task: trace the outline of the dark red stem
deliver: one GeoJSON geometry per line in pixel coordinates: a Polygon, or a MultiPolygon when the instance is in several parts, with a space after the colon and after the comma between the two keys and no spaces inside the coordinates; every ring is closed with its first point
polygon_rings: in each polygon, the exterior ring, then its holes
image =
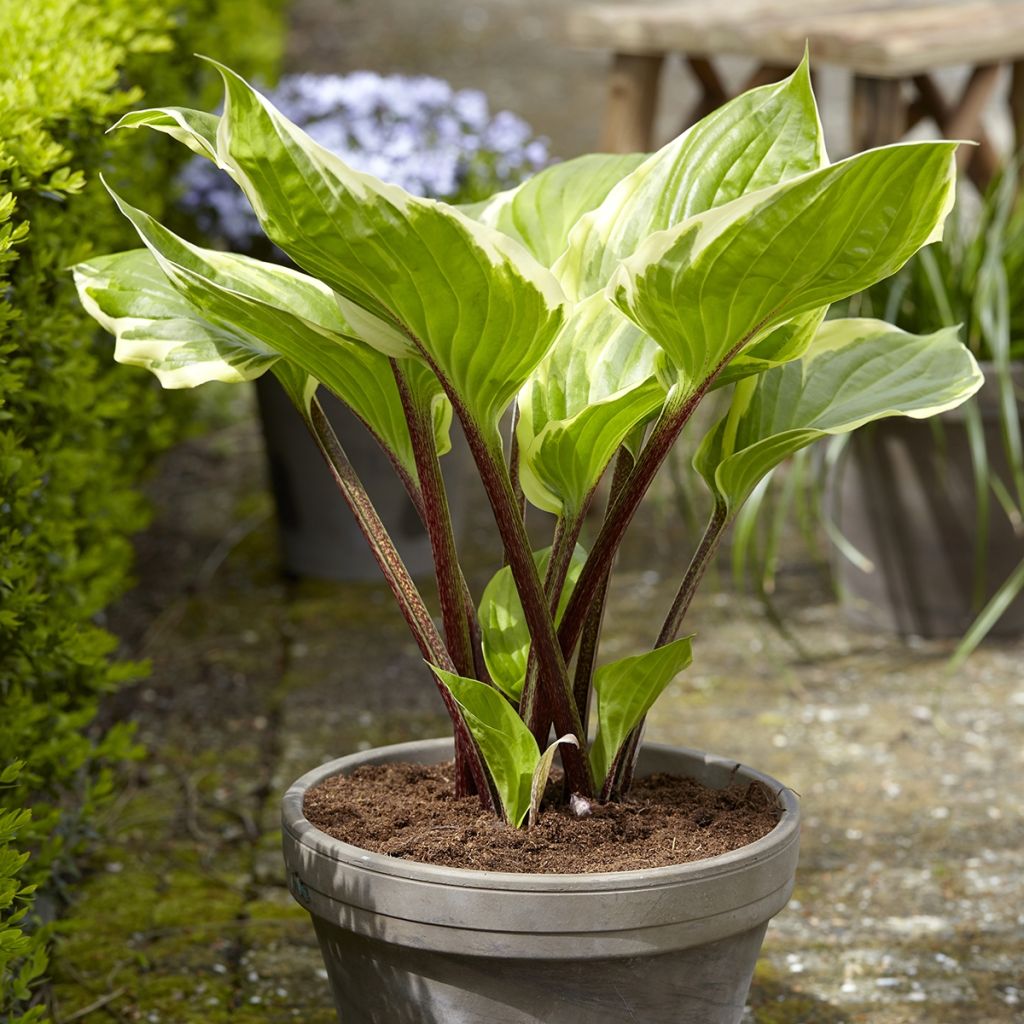
{"type": "MultiPolygon", "coordinates": [[[[305,418],[341,492],[368,544],[427,663],[455,673],[456,668],[412,578],[318,401],[314,397],[305,418]]],[[[493,811],[496,806],[482,759],[455,701],[433,673],[431,673],[453,725],[456,748],[467,761],[482,807],[493,811]]]]}

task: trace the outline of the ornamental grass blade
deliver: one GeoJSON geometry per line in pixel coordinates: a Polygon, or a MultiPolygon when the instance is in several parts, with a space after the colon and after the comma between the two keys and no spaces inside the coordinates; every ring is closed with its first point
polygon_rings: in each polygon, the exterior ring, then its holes
{"type": "Polygon", "coordinates": [[[550,267],[566,249],[570,231],[583,215],[600,204],[614,185],[646,159],[645,154],[587,154],[546,168],[515,188],[499,193],[487,200],[462,209],[476,219],[518,240],[545,266],[550,267]]]}
{"type": "Polygon", "coordinates": [[[520,827],[530,811],[532,783],[540,752],[532,734],[509,702],[498,691],[484,683],[431,666],[440,681],[457,703],[493,781],[508,822],[515,827],[520,827]]]}
{"type": "MultiPolygon", "coordinates": [[[[192,307],[194,319],[225,329],[269,363],[274,354],[282,356],[325,385],[354,411],[408,474],[416,480],[414,457],[398,389],[387,357],[355,339],[329,288],[314,278],[288,268],[242,256],[194,246],[112,193],[122,212],[130,220],[152,255],[155,275],[162,273],[181,301],[192,307]]],[[[435,419],[439,452],[449,449],[450,409],[441,408],[435,419]]],[[[122,293],[134,286],[127,278],[117,284],[122,293]]],[[[448,405],[435,381],[435,401],[448,405]]],[[[121,264],[108,264],[108,272],[121,264]]]]}
{"type": "Polygon", "coordinates": [[[590,751],[590,759],[593,776],[600,789],[606,779],[620,749],[636,726],[641,722],[660,695],[677,674],[692,662],[692,637],[684,637],[646,653],[622,659],[600,667],[594,675],[594,690],[597,702],[598,729],[590,751]]]}
{"type": "Polygon", "coordinates": [[[437,201],[420,198],[353,169],[309,137],[229,69],[216,65],[225,81],[226,99],[218,133],[218,158],[247,195],[266,234],[300,266],[330,286],[342,297],[344,314],[362,340],[389,355],[420,356],[430,363],[480,427],[496,438],[498,419],[549,347],[564,317],[565,299],[554,276],[514,240],[437,201]]]}
{"type": "MultiPolygon", "coordinates": [[[[521,697],[527,670],[531,640],[520,598],[510,568],[506,565],[495,574],[485,588],[481,598],[478,611],[484,660],[492,680],[497,687],[511,699],[518,701],[521,697]]],[[[577,544],[573,554],[560,600],[556,622],[560,620],[586,559],[586,551],[577,544]]],[[[540,578],[545,576],[551,551],[549,547],[533,553],[540,578]]]]}
{"type": "Polygon", "coordinates": [[[930,335],[911,335],[881,321],[857,319],[827,321],[806,356],[739,383],[730,410],[704,438],[693,463],[730,514],[734,514],[759,481],[785,458],[821,437],[845,433],[876,419],[894,415],[925,418],[960,405],[980,387],[983,379],[974,357],[958,339],[958,328],[947,328],[930,335]]]}
{"type": "Polygon", "coordinates": [[[806,57],[797,70],[783,81],[751,90],[721,106],[644,162],[614,187],[598,208],[583,216],[570,234],[569,247],[554,268],[567,293],[577,300],[604,288],[621,259],[631,255],[647,237],[736,198],[825,166],[828,161],[810,79],[809,66],[806,57]]]}
{"type": "Polygon", "coordinates": [[[558,515],[574,516],[579,514],[615,452],[636,427],[652,418],[664,404],[665,390],[655,375],[660,348],[598,293],[578,304],[545,358],[525,384],[518,398],[519,416],[516,430],[520,454],[520,480],[526,497],[538,507],[558,515]]]}
{"type": "Polygon", "coordinates": [[[571,734],[566,734],[549,745],[538,761],[532,777],[528,827],[532,828],[535,824],[540,812],[540,806],[553,764],[553,759],[558,747],[563,744],[579,747],[578,738],[571,734]]]}
{"type": "Polygon", "coordinates": [[[666,351],[686,392],[694,392],[765,331],[866,288],[896,271],[922,246],[938,239],[955,197],[954,141],[902,144],[866,152],[833,165],[740,198],[650,237],[617,271],[609,287],[610,298],[666,351]]]}

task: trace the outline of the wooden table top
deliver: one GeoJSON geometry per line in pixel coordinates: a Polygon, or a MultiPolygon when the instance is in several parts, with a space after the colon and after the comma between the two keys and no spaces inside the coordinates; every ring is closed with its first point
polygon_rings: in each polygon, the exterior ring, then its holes
{"type": "Polygon", "coordinates": [[[728,54],[748,56],[783,65],[796,65],[803,55],[805,42],[810,45],[812,60],[843,66],[861,74],[882,77],[905,77],[946,65],[991,63],[1024,57],[1024,0],[814,0],[667,0],[635,3],[625,1],[579,4],[569,10],[566,26],[571,45],[630,54],[679,52],[705,56],[728,54]]]}

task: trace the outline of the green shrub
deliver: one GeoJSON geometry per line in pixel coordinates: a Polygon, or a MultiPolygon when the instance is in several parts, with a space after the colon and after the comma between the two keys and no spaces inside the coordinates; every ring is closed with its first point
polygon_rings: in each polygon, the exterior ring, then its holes
{"type": "MultiPolygon", "coordinates": [[[[272,79],[281,41],[280,0],[192,0],[138,4],[124,0],[51,0],[44,4],[0,0],[0,48],[6,63],[0,93],[0,1020],[16,1024],[44,1019],[43,1008],[33,1005],[33,989],[45,973],[47,929],[38,920],[69,872],[96,809],[112,789],[111,767],[133,753],[131,733],[122,726],[100,736],[91,727],[100,698],[144,669],[114,658],[116,640],[97,623],[101,612],[126,588],[131,560],[130,536],[146,523],[146,507],[136,487],[145,468],[179,433],[186,409],[136,374],[113,368],[108,345],[79,307],[67,267],[94,252],[123,247],[128,238],[97,178],[122,142],[102,132],[117,116],[151,90],[193,104],[206,95],[207,71],[186,55],[198,49],[244,65],[251,74],[272,79]],[[33,905],[36,886],[51,896],[33,905]]],[[[131,177],[145,182],[157,209],[173,199],[172,177],[179,165],[155,147],[139,155],[131,177]]]]}

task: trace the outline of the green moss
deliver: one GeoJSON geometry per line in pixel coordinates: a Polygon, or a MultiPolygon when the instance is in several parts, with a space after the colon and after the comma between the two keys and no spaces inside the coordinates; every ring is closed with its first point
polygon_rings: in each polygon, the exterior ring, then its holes
{"type": "Polygon", "coordinates": [[[787,986],[773,967],[762,959],[756,967],[750,998],[750,1004],[756,1024],[846,1024],[850,1018],[831,1005],[787,986]]]}

